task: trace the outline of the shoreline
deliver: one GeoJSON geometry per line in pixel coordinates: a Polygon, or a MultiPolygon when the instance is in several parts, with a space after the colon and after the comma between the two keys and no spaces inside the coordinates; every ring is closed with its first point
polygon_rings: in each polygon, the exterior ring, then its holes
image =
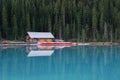
{"type": "MultiPolygon", "coordinates": [[[[77,44],[75,45],[91,45],[96,46],[109,45],[120,45],[120,43],[116,42],[77,42],[79,43],[74,42],[72,42],[77,44]]],[[[0,42],[0,45],[38,45],[36,43],[32,43],[21,41],[7,41],[5,42],[0,42]]]]}
{"type": "Polygon", "coordinates": [[[5,46],[10,45],[38,45],[36,43],[32,43],[21,41],[8,41],[4,42],[0,42],[0,45],[4,45],[2,46],[7,45],[5,46]]]}
{"type": "Polygon", "coordinates": [[[106,46],[113,45],[120,45],[120,43],[116,42],[86,42],[90,44],[89,45],[97,46],[101,46],[106,45],[106,46]]]}

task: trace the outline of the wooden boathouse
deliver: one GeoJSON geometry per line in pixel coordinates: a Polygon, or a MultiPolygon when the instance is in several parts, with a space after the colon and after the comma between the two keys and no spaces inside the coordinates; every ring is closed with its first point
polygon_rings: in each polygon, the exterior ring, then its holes
{"type": "Polygon", "coordinates": [[[51,32],[27,32],[28,35],[27,35],[25,39],[27,43],[28,42],[39,42],[37,41],[42,42],[53,42],[55,40],[54,37],[51,32]]]}

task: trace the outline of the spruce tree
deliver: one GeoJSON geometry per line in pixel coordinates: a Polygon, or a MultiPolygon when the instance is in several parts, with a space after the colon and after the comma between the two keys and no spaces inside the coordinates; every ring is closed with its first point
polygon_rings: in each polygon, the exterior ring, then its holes
{"type": "Polygon", "coordinates": [[[36,27],[35,23],[36,24],[35,22],[35,18],[33,16],[32,23],[32,31],[35,31],[35,25],[36,27]]]}
{"type": "Polygon", "coordinates": [[[17,34],[18,30],[17,22],[16,15],[13,15],[12,23],[13,21],[12,25],[13,23],[13,30],[14,40],[16,40],[18,35],[17,36],[18,32],[17,34]]]}
{"type": "Polygon", "coordinates": [[[94,4],[92,12],[92,23],[93,35],[93,41],[96,41],[97,27],[97,15],[96,4],[94,4]]]}
{"type": "Polygon", "coordinates": [[[31,30],[30,19],[30,17],[29,12],[26,16],[26,32],[31,30]]]}
{"type": "Polygon", "coordinates": [[[51,32],[52,32],[52,25],[51,27],[52,23],[51,25],[51,19],[49,14],[48,19],[48,31],[51,32]]]}
{"type": "Polygon", "coordinates": [[[9,31],[8,24],[8,19],[7,10],[6,6],[3,6],[2,11],[2,27],[4,35],[3,34],[4,38],[8,38],[8,29],[9,31]]]}

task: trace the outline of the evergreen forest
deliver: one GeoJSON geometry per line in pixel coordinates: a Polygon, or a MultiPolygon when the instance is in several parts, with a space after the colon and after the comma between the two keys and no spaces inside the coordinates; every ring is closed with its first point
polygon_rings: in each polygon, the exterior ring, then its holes
{"type": "Polygon", "coordinates": [[[58,39],[62,39],[66,41],[75,41],[80,42],[80,41],[84,42],[93,41],[119,41],[120,39],[120,0],[0,0],[0,39],[15,40],[24,40],[24,38],[26,34],[28,31],[34,32],[52,32],[54,36],[58,39]]]}

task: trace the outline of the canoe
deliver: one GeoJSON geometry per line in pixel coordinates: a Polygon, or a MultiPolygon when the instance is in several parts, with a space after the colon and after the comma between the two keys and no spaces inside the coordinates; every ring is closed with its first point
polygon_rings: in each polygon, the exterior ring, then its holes
{"type": "Polygon", "coordinates": [[[36,44],[41,45],[73,45],[73,42],[39,42],[36,44]]]}

